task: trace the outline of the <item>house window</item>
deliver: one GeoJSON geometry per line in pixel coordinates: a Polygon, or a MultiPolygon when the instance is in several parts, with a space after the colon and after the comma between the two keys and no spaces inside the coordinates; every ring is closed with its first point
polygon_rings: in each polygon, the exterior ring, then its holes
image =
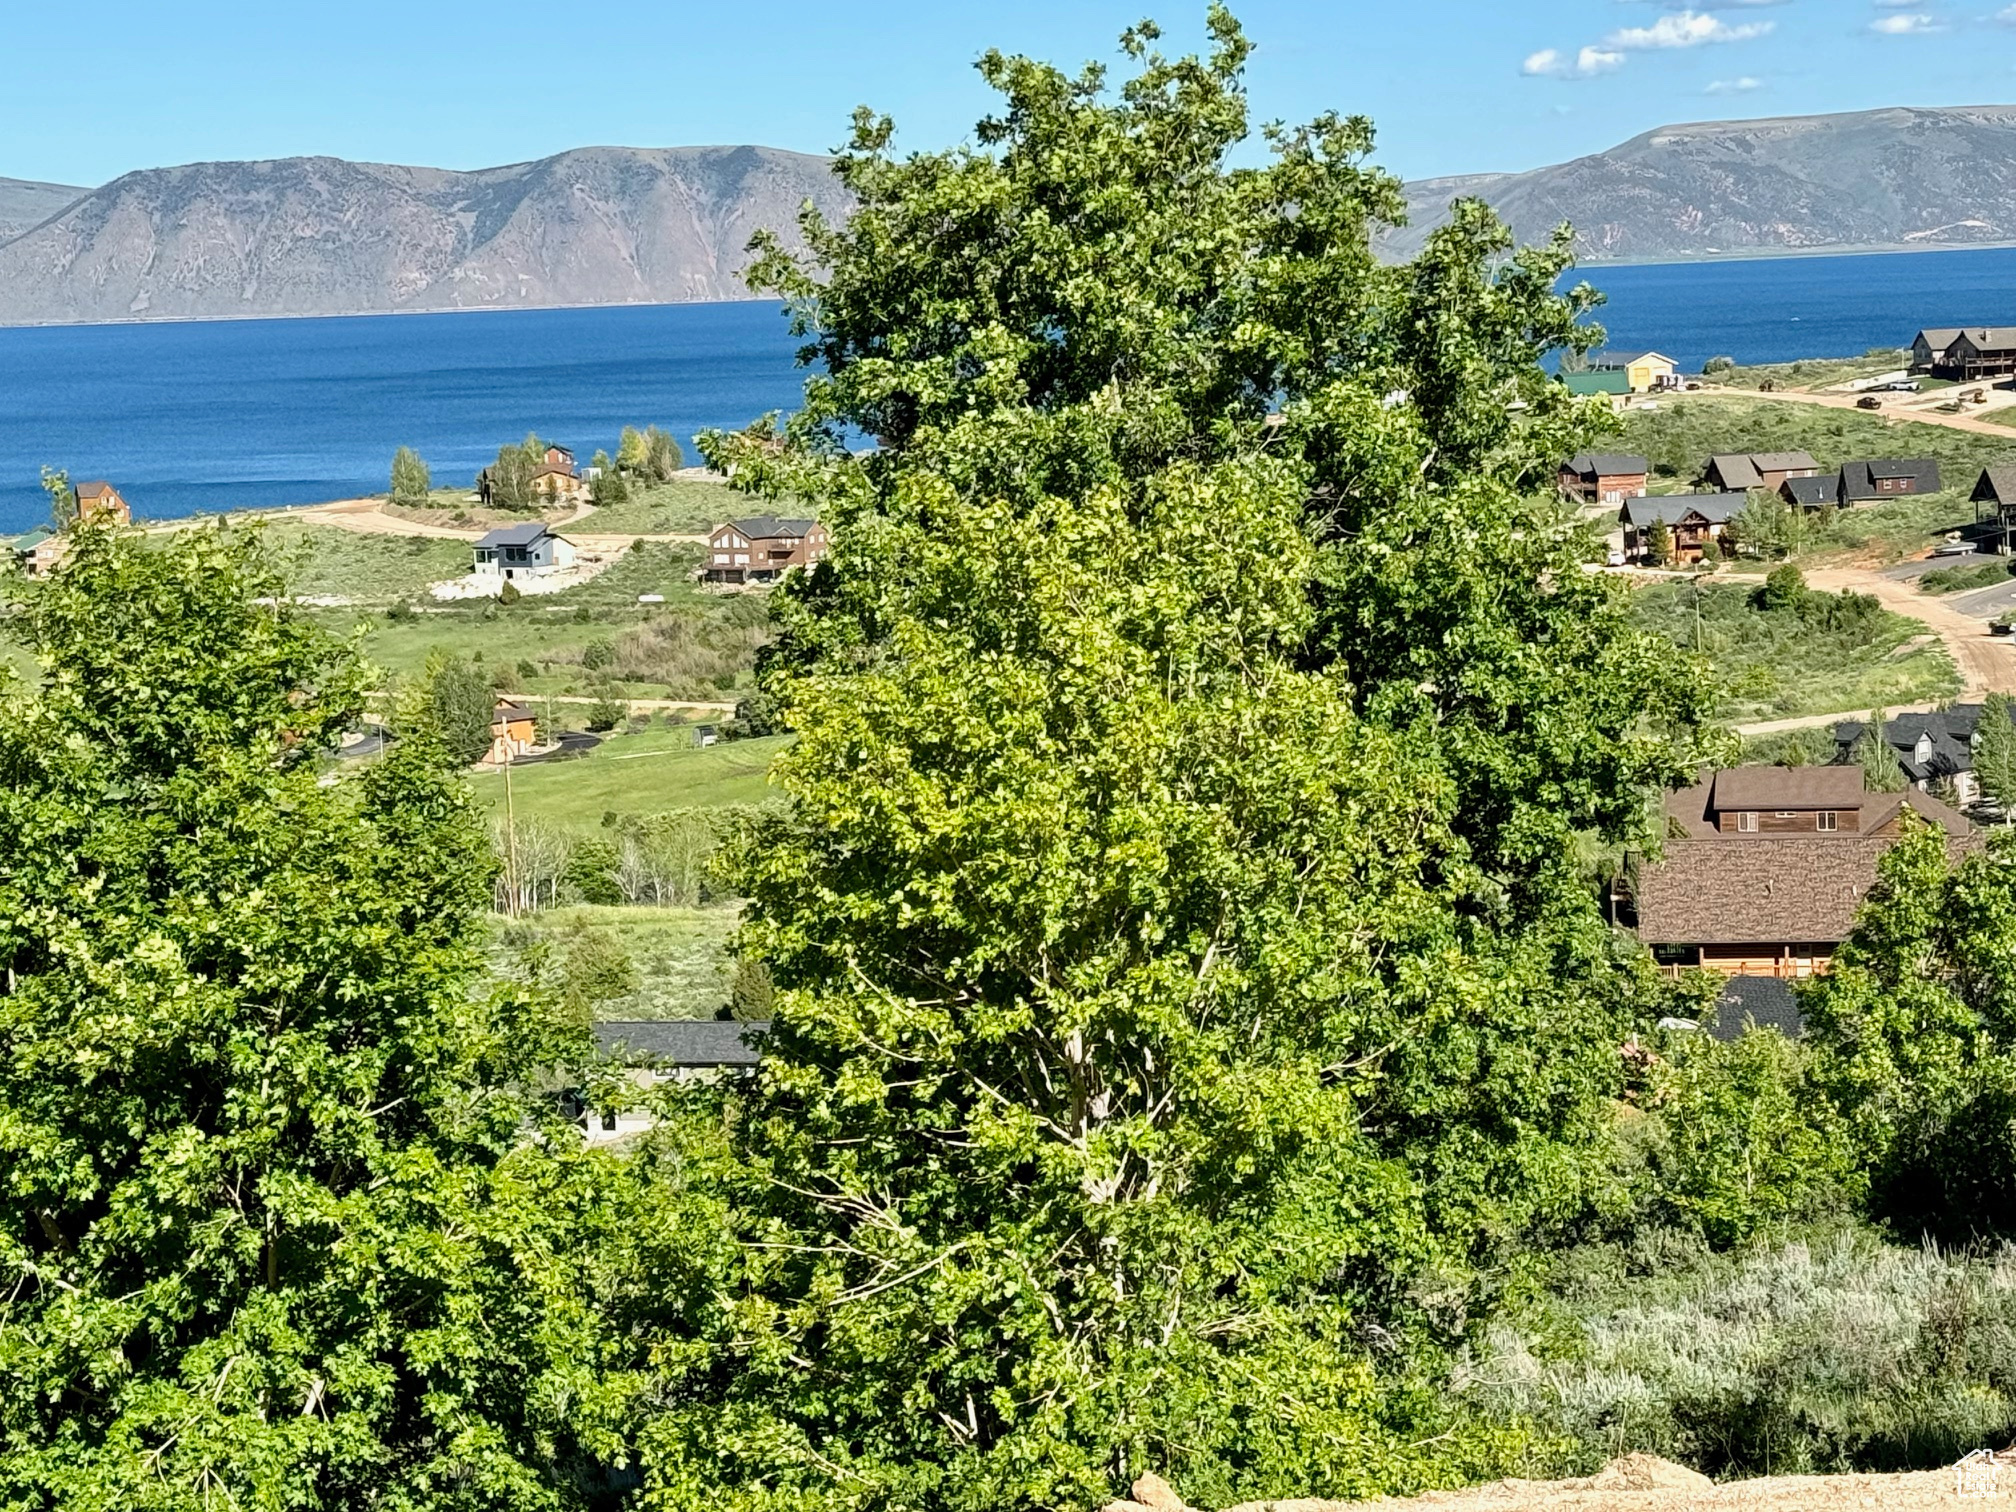
{"type": "Polygon", "coordinates": [[[613,1112],[604,1112],[600,1118],[600,1126],[603,1131],[612,1132],[617,1129],[617,1115],[613,1112]]]}
{"type": "Polygon", "coordinates": [[[1838,830],[1838,813],[1829,811],[1820,811],[1816,817],[1817,829],[1821,832],[1834,832],[1838,830]]]}
{"type": "Polygon", "coordinates": [[[1758,826],[1758,815],[1754,812],[1740,812],[1737,817],[1737,828],[1739,832],[1748,833],[1756,833],[1758,826]]]}
{"type": "Polygon", "coordinates": [[[1775,817],[1779,819],[1793,819],[1797,817],[1796,811],[1776,811],[1775,817]]]}

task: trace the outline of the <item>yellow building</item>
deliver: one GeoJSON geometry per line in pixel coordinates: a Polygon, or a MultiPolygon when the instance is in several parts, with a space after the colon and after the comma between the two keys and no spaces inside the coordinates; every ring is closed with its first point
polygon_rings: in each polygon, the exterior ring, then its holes
{"type": "Polygon", "coordinates": [[[1677,384],[1677,362],[1661,354],[1649,352],[1606,352],[1591,355],[1588,366],[1590,372],[1620,372],[1625,375],[1629,391],[1633,393],[1649,393],[1673,387],[1677,384]]]}

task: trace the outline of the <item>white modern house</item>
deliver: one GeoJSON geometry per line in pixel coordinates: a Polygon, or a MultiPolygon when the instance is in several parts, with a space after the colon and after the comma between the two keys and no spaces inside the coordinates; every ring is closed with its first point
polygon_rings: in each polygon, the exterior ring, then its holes
{"type": "Polygon", "coordinates": [[[529,522],[492,530],[475,544],[473,572],[478,576],[490,576],[506,579],[541,576],[576,566],[577,550],[574,543],[555,533],[542,523],[529,522]]]}

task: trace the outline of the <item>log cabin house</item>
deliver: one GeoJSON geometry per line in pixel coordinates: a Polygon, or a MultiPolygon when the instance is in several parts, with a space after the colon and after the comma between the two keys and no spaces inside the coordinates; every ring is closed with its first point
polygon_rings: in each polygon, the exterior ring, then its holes
{"type": "Polygon", "coordinates": [[[1918,790],[1870,794],[1859,766],[1787,768],[1752,766],[1705,773],[1697,784],[1668,795],[1665,806],[1668,834],[1661,857],[1637,863],[1634,890],[1639,937],[1669,974],[1695,966],[1735,977],[1796,979],[1824,973],[1852,926],[1856,910],[1876,879],[1878,863],[1903,832],[1907,814],[1941,827],[1955,853],[1979,848],[1981,836],[1963,815],[1918,790]]]}
{"type": "Polygon", "coordinates": [[[1719,539],[1729,520],[1749,502],[1747,493],[1652,495],[1627,500],[1620,511],[1627,558],[1642,562],[1648,558],[1655,525],[1663,521],[1671,535],[1674,564],[1701,561],[1709,541],[1719,539]]]}

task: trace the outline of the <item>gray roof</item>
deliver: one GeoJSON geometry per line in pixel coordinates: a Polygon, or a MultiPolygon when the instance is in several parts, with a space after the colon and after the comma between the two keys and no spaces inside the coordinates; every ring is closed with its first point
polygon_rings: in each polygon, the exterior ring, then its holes
{"type": "Polygon", "coordinates": [[[1803,1017],[1789,983],[1770,977],[1735,976],[1726,982],[1715,1006],[1714,1016],[1703,1025],[1712,1037],[1725,1043],[1736,1041],[1749,1028],[1774,1029],[1792,1039],[1798,1039],[1803,1032],[1803,1017]]]}
{"type": "MultiPolygon", "coordinates": [[[[1898,714],[1885,725],[1885,740],[1893,749],[1905,774],[1914,782],[1928,782],[1972,770],[1973,742],[1984,705],[1962,703],[1943,710],[1898,714]],[[1917,757],[1921,744],[1929,748],[1923,761],[1917,757]]],[[[1846,762],[1868,726],[1862,721],[1844,721],[1833,727],[1839,761],[1846,762]]],[[[2016,723],[2016,709],[2011,709],[2011,720],[2016,723]]]]}
{"type": "Polygon", "coordinates": [[[1789,502],[1806,507],[1816,507],[1838,499],[1840,480],[1837,474],[1810,477],[1793,477],[1785,480],[1779,491],[1789,502]]]}
{"type": "Polygon", "coordinates": [[[1891,497],[1875,487],[1875,480],[1912,479],[1915,485],[1911,492],[1928,493],[1941,491],[1941,475],[1938,461],[1929,459],[1878,459],[1845,463],[1842,468],[1840,496],[1843,502],[1856,502],[1891,497]]]}
{"type": "Polygon", "coordinates": [[[1626,454],[1585,453],[1576,454],[1566,465],[1566,470],[1582,476],[1639,476],[1649,473],[1649,461],[1646,457],[1626,454]]]}
{"type": "Polygon", "coordinates": [[[2016,327],[1994,327],[1973,326],[1962,328],[1958,334],[1965,337],[1976,348],[1983,351],[1994,350],[1998,351],[2016,348],[2016,327]]]}
{"type": "Polygon", "coordinates": [[[1703,474],[1712,473],[1721,481],[1725,488],[1744,489],[1761,486],[1762,479],[1758,464],[1747,454],[1717,454],[1710,457],[1703,474]]]}
{"type": "Polygon", "coordinates": [[[604,1054],[631,1062],[672,1067],[753,1067],[760,1062],[760,1040],[768,1031],[769,1023],[715,1020],[610,1021],[593,1026],[598,1046],[604,1054]]]}
{"type": "Polygon", "coordinates": [[[1926,328],[1920,331],[1914,341],[1914,347],[1918,339],[1925,341],[1930,349],[1936,353],[1943,353],[1962,332],[1963,328],[1926,328]]]}
{"type": "Polygon", "coordinates": [[[1644,529],[1656,521],[1663,521],[1670,525],[1677,523],[1693,513],[1698,513],[1710,523],[1722,523],[1744,508],[1748,501],[1748,494],[1740,492],[1702,494],[1650,495],[1625,501],[1622,515],[1631,529],[1644,529]]]}
{"type": "Polygon", "coordinates": [[[499,528],[491,531],[474,544],[479,549],[507,546],[528,546],[553,533],[543,522],[529,522],[499,528]]]}
{"type": "Polygon", "coordinates": [[[2016,507],[2016,466],[2005,465],[1986,468],[1981,474],[1973,495],[1973,502],[1987,501],[2016,507]]]}

